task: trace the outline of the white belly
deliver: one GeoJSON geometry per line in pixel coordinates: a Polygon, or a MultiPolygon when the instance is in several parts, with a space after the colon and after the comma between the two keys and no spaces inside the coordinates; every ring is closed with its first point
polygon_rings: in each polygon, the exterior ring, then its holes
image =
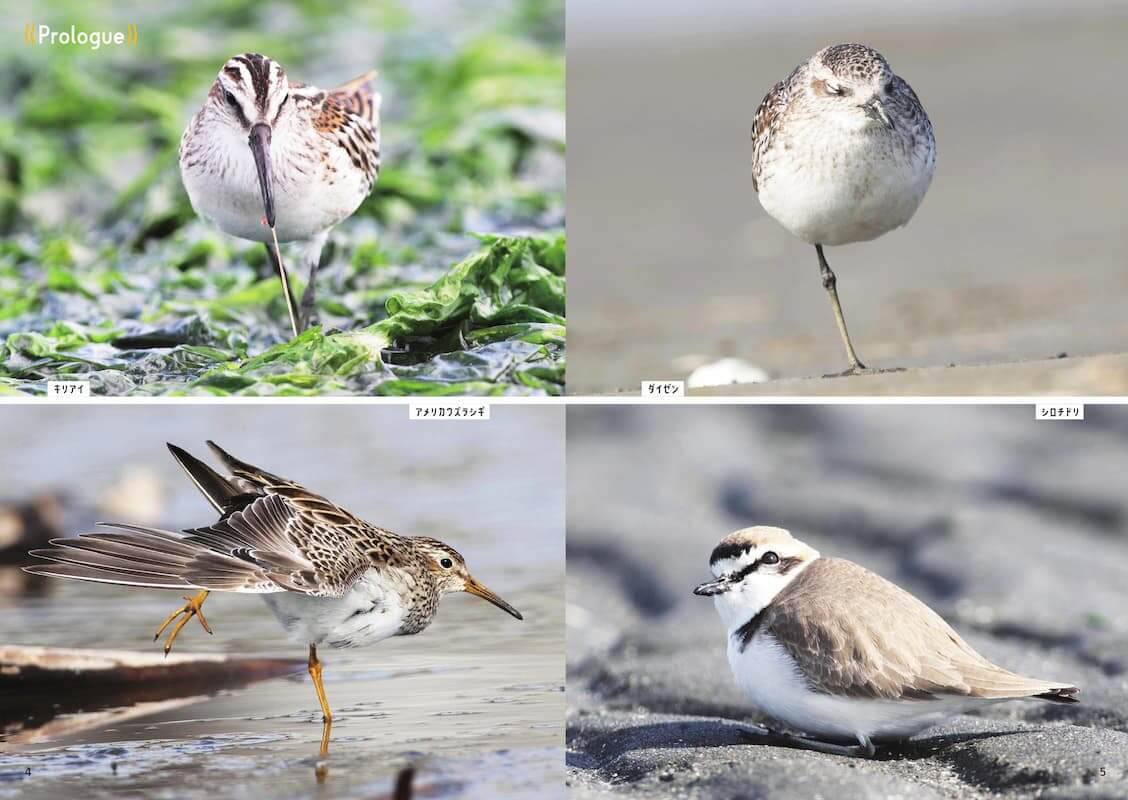
{"type": "Polygon", "coordinates": [[[399,593],[388,590],[378,579],[378,574],[371,570],[358,581],[343,598],[316,597],[295,592],[282,592],[263,595],[264,600],[285,628],[291,640],[301,644],[327,645],[333,647],[355,647],[374,643],[396,635],[406,614],[399,593]]]}
{"type": "Polygon", "coordinates": [[[985,704],[983,700],[873,700],[832,696],[811,691],[788,653],[769,635],[761,633],[740,653],[735,637],[729,636],[728,657],[737,683],[753,704],[767,715],[802,733],[818,738],[854,742],[866,737],[875,741],[904,739],[970,706],[985,704]]]}
{"type": "MultiPolygon", "coordinates": [[[[366,197],[368,189],[364,176],[349,160],[340,147],[329,148],[329,162],[302,153],[302,171],[294,168],[295,156],[291,149],[301,146],[278,137],[272,144],[276,231],[280,242],[310,239],[351,215],[366,197]]],[[[205,160],[197,160],[193,166],[182,163],[182,179],[194,210],[230,235],[254,241],[271,242],[270,230],[263,222],[265,211],[253,155],[245,140],[229,138],[212,144],[205,160]]]]}
{"type": "Polygon", "coordinates": [[[788,231],[805,242],[830,246],[870,240],[907,223],[918,208],[931,182],[935,161],[933,148],[922,147],[910,153],[888,146],[869,144],[860,134],[852,140],[848,136],[841,147],[832,149],[822,140],[807,146],[797,143],[785,151],[779,143],[766,161],[760,180],[759,199],[764,209],[788,231]]]}

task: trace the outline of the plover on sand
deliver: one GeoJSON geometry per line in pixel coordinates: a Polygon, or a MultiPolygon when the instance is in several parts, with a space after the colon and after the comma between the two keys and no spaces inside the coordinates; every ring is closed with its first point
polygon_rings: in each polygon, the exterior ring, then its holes
{"type": "Polygon", "coordinates": [[[936,145],[930,121],[910,84],[895,74],[883,55],[861,44],[839,44],[820,50],[771,89],[758,108],[752,131],[753,155],[752,162],[753,186],[765,211],[793,235],[815,247],[824,288],[828,293],[849,363],[847,374],[866,369],[853,348],[837,294],[836,277],[826,260],[823,247],[871,240],[909,222],[930,186],[936,159],[936,145]]]}
{"type": "Polygon", "coordinates": [[[434,620],[441,597],[452,592],[468,592],[484,599],[520,620],[521,613],[472,577],[461,554],[436,538],[401,536],[364,521],[297,484],[232,457],[212,442],[207,443],[229,473],[226,477],[173,444],[170,451],[221,518],[211,525],[179,532],[125,524],[104,524],[110,530],[50,541],[53,547],[31,551],[31,555],[53,562],[24,568],[34,574],[141,587],[201,590],[160,625],[157,637],[179,617],[165,644],[166,655],[183,626],[195,615],[210,634],[201,606],[211,590],[260,594],[293,640],[309,646],[309,671],[327,724],[333,718],[322,683],[322,665],[316,652],[319,645],[340,648],[372,644],[392,636],[418,634],[434,620]]]}
{"type": "Polygon", "coordinates": [[[805,747],[835,754],[873,756],[876,743],[902,740],[957,713],[1009,699],[1032,698],[1075,704],[1078,688],[1065,683],[1028,678],[999,667],[978,654],[940,616],[913,595],[849,560],[826,558],[779,527],[751,527],[726,536],[713,550],[709,562],[715,579],[697,587],[693,593],[711,597],[727,631],[728,660],[738,685],[754,704],[768,716],[805,735],[788,738],[805,747]]]}
{"type": "Polygon", "coordinates": [[[368,85],[376,73],[372,71],[330,91],[289,81],[280,64],[255,52],[232,57],[221,69],[202,108],[193,117],[183,135],[178,153],[183,182],[194,210],[230,235],[264,243],[271,261],[281,279],[294,336],[308,325],[314,309],[314,285],[321,252],[331,228],[352,214],[371,191],[380,167],[379,110],[381,99],[368,85]],[[300,253],[309,270],[309,280],[297,309],[277,246],[278,242],[300,242],[300,253]]]}

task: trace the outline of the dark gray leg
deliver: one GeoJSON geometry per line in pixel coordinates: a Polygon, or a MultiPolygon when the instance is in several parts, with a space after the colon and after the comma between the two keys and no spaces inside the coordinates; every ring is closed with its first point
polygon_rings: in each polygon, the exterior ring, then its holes
{"type": "Polygon", "coordinates": [[[827,292],[830,299],[838,328],[846,350],[849,363],[848,373],[855,373],[866,369],[865,365],[861,362],[855,352],[850,339],[836,289],[836,277],[830,268],[825,258],[821,244],[816,244],[816,249],[820,267],[820,272],[824,288],[827,292]]]}
{"type": "Polygon", "coordinates": [[[858,736],[859,745],[843,745],[797,735],[776,732],[759,726],[741,726],[741,732],[751,741],[759,740],[762,744],[786,746],[834,755],[872,758],[877,750],[869,738],[861,735],[858,736]]]}
{"type": "Polygon", "coordinates": [[[279,275],[281,280],[287,305],[292,330],[294,337],[298,336],[300,330],[296,313],[296,304],[289,283],[288,276],[279,254],[272,243],[265,243],[270,261],[279,275]]]}
{"type": "Polygon", "coordinates": [[[317,261],[310,264],[309,280],[302,295],[298,320],[301,330],[306,330],[310,325],[313,315],[315,303],[315,283],[318,266],[317,261]]]}
{"type": "Polygon", "coordinates": [[[309,279],[302,296],[298,320],[300,328],[303,331],[309,327],[315,311],[315,282],[320,263],[322,251],[327,238],[327,233],[323,233],[306,243],[302,249],[303,255],[309,266],[309,279]]]}

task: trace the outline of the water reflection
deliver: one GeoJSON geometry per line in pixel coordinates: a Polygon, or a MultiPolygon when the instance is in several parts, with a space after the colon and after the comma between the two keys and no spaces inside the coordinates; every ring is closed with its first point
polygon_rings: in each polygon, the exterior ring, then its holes
{"type": "MultiPolygon", "coordinates": [[[[0,487],[15,501],[67,487],[73,496],[61,499],[63,536],[90,529],[98,519],[132,519],[136,513],[169,530],[197,525],[211,512],[163,449],[166,439],[195,445],[211,437],[332,499],[361,516],[403,533],[435,536],[464,552],[476,571],[526,617],[520,624],[478,598],[457,594],[444,598],[434,623],[418,636],[395,637],[372,647],[333,651],[323,678],[335,715],[331,725],[323,725],[306,664],[267,608],[254,596],[214,592],[205,603],[211,637],[192,624],[184,627],[167,662],[151,635],[183,593],[59,581],[28,583],[15,566],[0,571],[0,609],[0,651],[11,646],[120,651],[174,666],[179,658],[220,657],[283,662],[287,670],[274,678],[154,681],[148,686],[104,686],[92,694],[70,683],[26,699],[35,707],[0,716],[8,731],[0,748],[0,800],[81,795],[88,800],[157,791],[185,798],[215,798],[217,785],[230,795],[306,796],[321,783],[336,797],[395,797],[406,764],[415,768],[412,797],[477,796],[542,799],[563,795],[563,414],[556,408],[497,406],[487,423],[408,424],[403,406],[268,407],[195,405],[74,408],[3,407],[0,416],[8,440],[0,461],[0,487]],[[123,481],[122,475],[144,473],[145,481],[123,481]],[[128,506],[144,496],[145,510],[128,506]]],[[[1,688],[0,703],[25,691],[1,688]]]]}

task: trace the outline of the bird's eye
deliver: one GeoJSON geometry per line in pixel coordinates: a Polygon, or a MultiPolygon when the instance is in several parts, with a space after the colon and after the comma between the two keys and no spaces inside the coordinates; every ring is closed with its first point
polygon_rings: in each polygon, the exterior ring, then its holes
{"type": "Polygon", "coordinates": [[[238,105],[234,94],[227,90],[225,90],[224,93],[225,99],[228,104],[234,107],[238,105]]]}
{"type": "Polygon", "coordinates": [[[827,94],[831,95],[840,96],[844,94],[845,90],[840,85],[827,82],[824,84],[827,94]]]}
{"type": "Polygon", "coordinates": [[[452,559],[448,558],[443,558],[440,560],[440,564],[444,569],[449,569],[453,567],[453,563],[452,559]]]}
{"type": "Polygon", "coordinates": [[[761,563],[768,564],[775,564],[779,562],[779,556],[773,551],[766,551],[760,558],[761,563]]]}

